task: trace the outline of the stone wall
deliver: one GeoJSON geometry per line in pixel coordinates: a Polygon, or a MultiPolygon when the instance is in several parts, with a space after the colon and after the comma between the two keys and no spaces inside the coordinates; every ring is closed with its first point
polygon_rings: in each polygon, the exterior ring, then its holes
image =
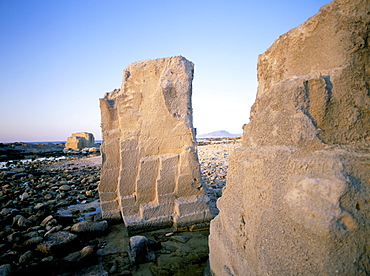
{"type": "Polygon", "coordinates": [[[130,64],[124,71],[122,87],[106,94],[104,98],[100,100],[103,142],[101,147],[103,158],[101,181],[99,188],[103,218],[114,220],[122,218],[130,231],[165,227],[173,225],[178,228],[208,222],[211,218],[208,206],[208,199],[202,188],[194,131],[192,123],[192,112],[191,99],[194,65],[182,56],[152,60],[146,60],[130,64]]]}
{"type": "Polygon", "coordinates": [[[82,132],[78,132],[80,133],[73,133],[72,136],[68,137],[66,141],[65,148],[68,149],[81,150],[81,149],[93,147],[95,145],[95,141],[94,137],[92,133],[82,132]]]}
{"type": "Polygon", "coordinates": [[[370,169],[370,61],[369,46],[370,20],[370,0],[336,0],[321,8],[318,13],[296,28],[279,37],[265,53],[258,57],[258,93],[251,111],[250,123],[244,126],[243,145],[230,156],[227,184],[222,197],[217,203],[221,213],[211,222],[210,249],[210,266],[214,275],[367,275],[370,271],[370,169]]]}

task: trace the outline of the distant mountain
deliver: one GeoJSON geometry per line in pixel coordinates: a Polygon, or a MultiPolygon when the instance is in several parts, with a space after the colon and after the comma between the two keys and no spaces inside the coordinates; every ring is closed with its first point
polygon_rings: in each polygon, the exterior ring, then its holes
{"type": "Polygon", "coordinates": [[[232,137],[241,136],[241,134],[232,134],[227,131],[223,130],[218,130],[220,131],[216,131],[209,133],[205,134],[197,135],[197,138],[215,138],[232,137]]]}

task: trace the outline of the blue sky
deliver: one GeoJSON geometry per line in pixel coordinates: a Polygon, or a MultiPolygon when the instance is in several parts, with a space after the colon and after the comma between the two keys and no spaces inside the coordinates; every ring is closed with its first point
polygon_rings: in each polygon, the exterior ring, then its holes
{"type": "Polygon", "coordinates": [[[101,138],[99,100],[107,92],[120,87],[123,69],[130,63],[142,60],[181,55],[195,63],[195,76],[193,84],[193,96],[194,124],[199,134],[220,130],[226,130],[232,133],[241,133],[243,124],[249,122],[249,110],[255,99],[257,84],[256,70],[258,54],[262,53],[282,34],[304,22],[318,11],[321,6],[327,4],[330,0],[280,0],[241,1],[235,0],[181,0],[161,1],[137,0],[133,1],[121,0],[0,0],[0,142],[27,141],[54,141],[65,140],[71,133],[83,131],[92,132],[97,140],[101,138]]]}

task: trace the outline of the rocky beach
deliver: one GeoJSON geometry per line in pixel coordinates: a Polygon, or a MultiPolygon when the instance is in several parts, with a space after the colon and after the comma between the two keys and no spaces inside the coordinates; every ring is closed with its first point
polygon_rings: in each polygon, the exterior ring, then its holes
{"type": "Polygon", "coordinates": [[[4,162],[9,160],[32,159],[43,157],[55,157],[63,155],[64,143],[58,143],[57,144],[51,143],[32,143],[16,142],[14,143],[10,143],[6,144],[0,143],[0,162],[4,162]]]}
{"type": "Polygon", "coordinates": [[[370,275],[370,0],[264,1],[194,1],[183,3],[179,1],[143,1],[89,1],[89,5],[81,1],[4,1],[0,3],[3,44],[1,93],[0,172],[0,276],[36,275],[41,276],[153,276],[370,275]]]}
{"type": "MultiPolygon", "coordinates": [[[[199,231],[179,231],[173,228],[132,234],[128,234],[123,224],[109,224],[102,219],[97,188],[100,182],[101,156],[85,157],[73,156],[59,159],[22,162],[8,162],[1,168],[0,177],[1,190],[0,195],[1,208],[0,213],[1,234],[0,251],[0,275],[21,275],[38,273],[36,275],[202,275],[208,259],[208,229],[199,229],[199,231]]],[[[221,195],[226,182],[229,152],[240,144],[233,142],[198,146],[198,151],[205,191],[210,199],[211,212],[214,217],[218,213],[216,202],[221,195]]]]}

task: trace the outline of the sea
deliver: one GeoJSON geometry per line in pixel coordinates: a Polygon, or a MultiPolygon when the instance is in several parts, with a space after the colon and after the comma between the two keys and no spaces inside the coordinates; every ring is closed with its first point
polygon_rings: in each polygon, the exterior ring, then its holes
{"type": "MultiPolygon", "coordinates": [[[[47,143],[51,143],[56,145],[62,143],[66,143],[65,139],[64,141],[49,141],[33,142],[25,142],[21,141],[13,142],[6,142],[1,144],[10,144],[20,142],[28,144],[38,144],[47,143]]],[[[101,144],[102,142],[102,140],[95,140],[96,145],[97,144],[101,144]]]]}
{"type": "MultiPolygon", "coordinates": [[[[66,158],[65,156],[59,156],[57,157],[45,157],[35,158],[29,158],[17,160],[8,160],[4,162],[0,162],[0,170],[8,169],[9,167],[13,167],[18,163],[24,164],[36,162],[45,161],[55,161],[63,159],[67,159],[66,158]]],[[[66,143],[66,141],[44,141],[40,142],[23,142],[21,143],[30,144],[40,144],[49,143],[57,145],[57,144],[66,143]]],[[[101,144],[103,140],[95,140],[96,145],[97,144],[101,144]]],[[[13,142],[11,143],[2,143],[5,144],[3,145],[16,143],[17,142],[13,142]]]]}

